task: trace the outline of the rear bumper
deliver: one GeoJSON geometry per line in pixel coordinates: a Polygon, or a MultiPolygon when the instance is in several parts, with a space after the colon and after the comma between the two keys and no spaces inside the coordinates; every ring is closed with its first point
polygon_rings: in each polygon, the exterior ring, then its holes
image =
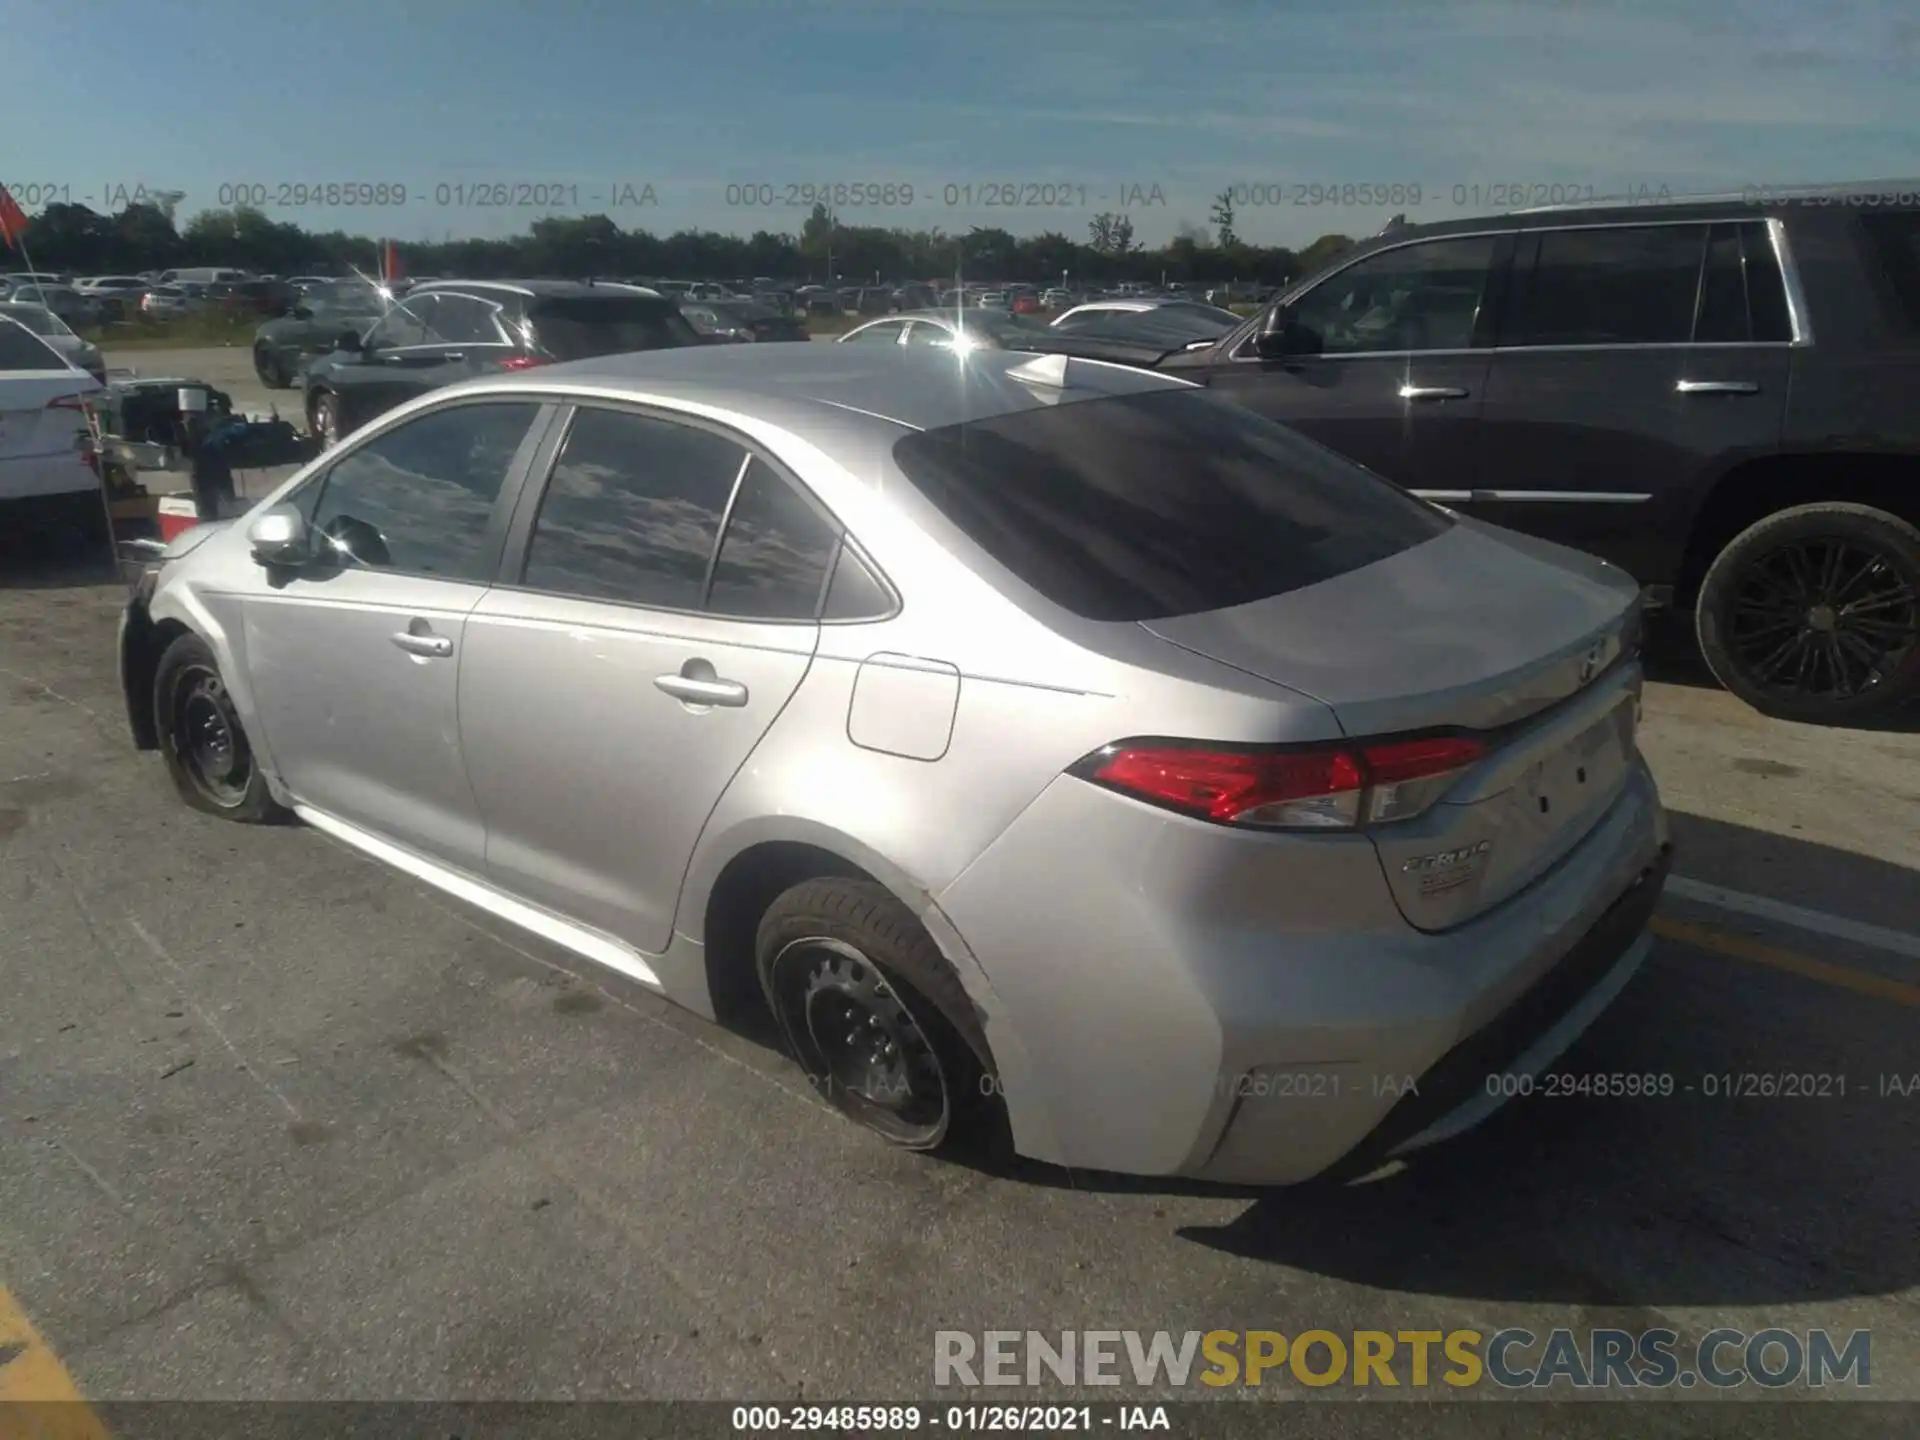
{"type": "Polygon", "coordinates": [[[1465,1133],[1493,1115],[1514,1092],[1513,1080],[1535,1078],[1570,1047],[1634,977],[1652,947],[1647,929],[1671,868],[1672,846],[1663,844],[1656,858],[1555,966],[1496,1019],[1458,1044],[1417,1079],[1417,1092],[1404,1095],[1360,1144],[1342,1158],[1321,1178],[1358,1179],[1392,1161],[1465,1133]]]}
{"type": "Polygon", "coordinates": [[[1546,1065],[1602,1011],[1645,956],[1641,938],[1667,872],[1667,827],[1651,775],[1638,759],[1614,805],[1552,870],[1487,914],[1440,934],[1418,932],[1398,913],[1365,837],[1250,835],[1168,816],[1076,781],[1057,782],[938,901],[980,962],[1032,1067],[1019,1090],[1005,1093],[1017,1148],[1034,1158],[1089,1169],[1261,1185],[1365,1174],[1388,1159],[1460,1132],[1492,1113],[1486,1075],[1546,1065]]]}

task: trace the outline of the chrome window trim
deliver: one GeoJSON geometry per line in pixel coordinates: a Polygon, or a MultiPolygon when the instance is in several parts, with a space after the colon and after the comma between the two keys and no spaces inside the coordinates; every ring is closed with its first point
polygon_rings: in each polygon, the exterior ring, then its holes
{"type": "Polygon", "coordinates": [[[1627,492],[1487,489],[1481,490],[1443,490],[1415,489],[1408,492],[1419,498],[1439,503],[1504,502],[1540,503],[1600,503],[1635,504],[1647,502],[1653,498],[1651,493],[1627,492]]]}
{"type": "Polygon", "coordinates": [[[1784,221],[1776,217],[1767,217],[1765,222],[1771,248],[1783,282],[1792,337],[1788,344],[1800,347],[1810,346],[1814,340],[1809,311],[1799,273],[1792,255],[1790,241],[1784,221]]]}
{"type": "MultiPolygon", "coordinates": [[[[1457,356],[1483,354],[1671,349],[1794,348],[1812,345],[1813,337],[1807,306],[1783,221],[1774,216],[1763,219],[1786,292],[1792,338],[1784,341],[1606,343],[1587,345],[1508,345],[1415,351],[1342,352],[1334,355],[1301,356],[1301,360],[1373,359],[1404,356],[1457,356]]],[[[1712,219],[1693,218],[1656,220],[1636,219],[1574,224],[1530,224],[1418,237],[1373,249],[1324,276],[1312,289],[1317,289],[1353,266],[1396,249],[1443,240],[1581,230],[1633,229],[1680,226],[1711,227],[1712,219]]],[[[1260,355],[1247,353],[1255,334],[1251,331],[1229,357],[1231,363],[1263,363],[1260,355]]],[[[1753,224],[1762,217],[1735,217],[1731,223],[1753,224]]]]}

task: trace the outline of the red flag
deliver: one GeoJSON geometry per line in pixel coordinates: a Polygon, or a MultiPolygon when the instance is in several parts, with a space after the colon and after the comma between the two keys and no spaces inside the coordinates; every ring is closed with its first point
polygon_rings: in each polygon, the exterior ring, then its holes
{"type": "Polygon", "coordinates": [[[0,185],[0,237],[10,249],[14,247],[27,225],[27,219],[4,185],[0,185]]]}

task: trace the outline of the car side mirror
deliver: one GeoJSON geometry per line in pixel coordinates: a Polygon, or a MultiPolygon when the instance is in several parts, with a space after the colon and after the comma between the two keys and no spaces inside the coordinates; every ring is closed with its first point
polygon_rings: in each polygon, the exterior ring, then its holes
{"type": "Polygon", "coordinates": [[[360,334],[356,331],[350,329],[341,332],[335,342],[335,348],[340,351],[353,354],[365,354],[367,349],[360,334]]]}
{"type": "Polygon", "coordinates": [[[1299,324],[1288,310],[1277,308],[1254,338],[1256,353],[1263,359],[1281,359],[1321,353],[1322,343],[1317,332],[1299,324]]]}
{"type": "Polygon", "coordinates": [[[314,311],[306,305],[296,303],[287,308],[286,312],[296,319],[303,320],[309,320],[313,318],[314,311]]]}
{"type": "Polygon", "coordinates": [[[294,505],[282,504],[265,509],[248,526],[248,541],[255,562],[268,568],[299,568],[315,559],[311,531],[303,514],[294,505]]]}

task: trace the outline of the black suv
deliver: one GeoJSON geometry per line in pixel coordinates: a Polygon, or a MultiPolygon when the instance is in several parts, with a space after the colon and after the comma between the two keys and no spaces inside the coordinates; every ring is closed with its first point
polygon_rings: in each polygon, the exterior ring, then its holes
{"type": "Polygon", "coordinates": [[[336,339],[333,351],[312,361],[302,378],[309,429],[328,447],[383,412],[428,391],[480,375],[619,353],[702,344],[702,339],[673,302],[653,292],[619,284],[534,280],[526,281],[439,281],[416,284],[369,330],[346,329],[336,339]]]}
{"type": "Polygon", "coordinates": [[[1766,713],[1817,723],[1856,723],[1886,716],[1920,691],[1920,182],[1909,184],[1527,212],[1382,231],[1206,349],[1156,357],[1157,368],[1208,384],[1358,460],[1420,495],[1463,513],[1593,552],[1620,565],[1646,585],[1650,603],[1690,608],[1708,665],[1727,688],[1766,713]]]}

